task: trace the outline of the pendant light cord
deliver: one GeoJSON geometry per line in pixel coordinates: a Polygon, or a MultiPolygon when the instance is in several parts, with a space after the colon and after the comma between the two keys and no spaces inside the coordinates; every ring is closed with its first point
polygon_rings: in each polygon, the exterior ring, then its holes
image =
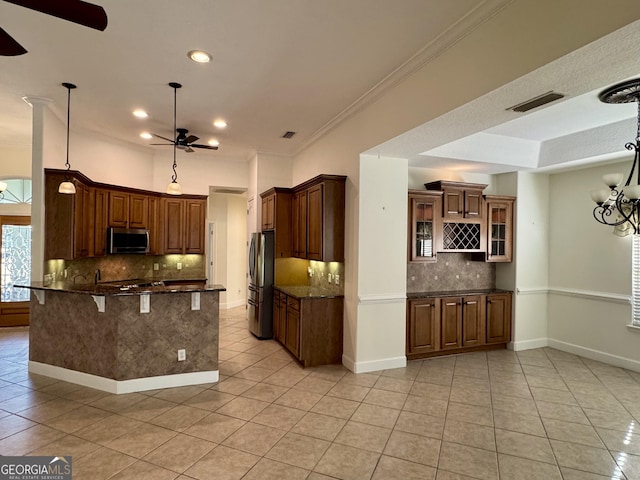
{"type": "Polygon", "coordinates": [[[66,163],[65,161],[66,170],[68,171],[70,170],[69,155],[69,148],[70,126],[70,104],[71,90],[76,88],[76,85],[69,83],[65,83],[61,84],[68,90],[67,113],[67,118],[66,153],[66,163]]]}
{"type": "MultiPolygon", "coordinates": [[[[177,183],[177,173],[176,166],[177,168],[176,158],[177,142],[178,141],[174,140],[173,153],[173,163],[172,167],[173,171],[172,179],[172,183],[177,183]]],[[[177,125],[176,119],[177,101],[177,88],[180,88],[173,84],[174,92],[174,134],[175,136],[177,125]]]]}

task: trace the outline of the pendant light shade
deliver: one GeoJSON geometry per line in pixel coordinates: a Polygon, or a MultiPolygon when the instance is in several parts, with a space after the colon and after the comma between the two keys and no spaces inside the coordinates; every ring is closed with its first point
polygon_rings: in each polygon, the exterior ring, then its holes
{"type": "MultiPolygon", "coordinates": [[[[172,164],[173,173],[171,179],[171,184],[170,182],[167,188],[166,193],[172,195],[182,195],[182,190],[180,185],[177,181],[177,169],[176,156],[177,142],[173,141],[173,166],[172,164]]],[[[182,87],[182,85],[176,82],[170,82],[168,85],[174,89],[174,134],[177,128],[176,124],[177,96],[177,89],[182,87]]]]}
{"type": "MultiPolygon", "coordinates": [[[[68,173],[70,169],[69,156],[69,147],[70,125],[70,104],[71,90],[76,88],[75,84],[67,83],[66,82],[61,84],[68,90],[67,118],[66,143],[66,160],[65,165],[68,173]]],[[[63,182],[59,185],[58,192],[62,194],[75,194],[76,190],[75,186],[71,181],[69,174],[67,173],[63,182]]]]}

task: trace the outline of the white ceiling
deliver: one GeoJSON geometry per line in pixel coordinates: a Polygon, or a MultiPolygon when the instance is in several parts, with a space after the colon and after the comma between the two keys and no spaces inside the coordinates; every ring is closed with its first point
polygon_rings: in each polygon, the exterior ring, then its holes
{"type": "MultiPolygon", "coordinates": [[[[254,151],[286,155],[294,154],[470,31],[511,0],[401,0],[193,0],[179,4],[168,0],[96,0],[107,12],[109,24],[104,33],[0,1],[0,25],[30,52],[20,57],[0,57],[0,146],[30,145],[31,110],[21,97],[38,96],[53,99],[52,109],[65,119],[67,90],[60,83],[69,81],[79,86],[72,94],[72,130],[92,132],[144,147],[151,143],[138,137],[144,129],[172,138],[173,91],[167,84],[172,80],[184,84],[178,92],[178,124],[201,138],[200,143],[216,137],[221,143],[220,151],[203,154],[246,161],[254,151]],[[211,64],[195,64],[185,54],[192,49],[203,49],[214,55],[211,64]],[[211,122],[221,116],[230,124],[225,131],[216,131],[211,122]],[[135,107],[149,111],[150,119],[138,120],[130,114],[135,107]],[[290,141],[279,137],[288,130],[298,132],[290,141]]],[[[618,151],[635,136],[635,105],[605,105],[597,100],[597,93],[606,86],[640,74],[640,22],[636,22],[459,108],[376,147],[365,153],[408,158],[412,166],[495,173],[525,169],[558,168],[560,156],[570,165],[610,157],[615,153],[601,146],[589,150],[609,124],[622,132],[618,151]],[[551,90],[566,94],[567,98],[523,114],[506,111],[508,107],[551,90]]]]}
{"type": "Polygon", "coordinates": [[[409,158],[410,166],[467,171],[477,173],[501,173],[526,169],[554,169],[579,166],[630,155],[623,145],[636,137],[637,104],[605,104],[599,101],[598,95],[605,87],[640,75],[640,20],[536,70],[465,105],[365,152],[369,154],[405,158],[409,158]],[[510,107],[552,90],[567,95],[562,99],[525,113],[510,112],[510,107]]]}
{"type": "Polygon", "coordinates": [[[0,58],[0,146],[30,145],[31,108],[21,100],[24,95],[51,98],[55,113],[65,119],[67,90],[60,83],[73,82],[79,87],[71,93],[71,129],[93,132],[142,146],[150,143],[138,137],[143,129],[173,138],[173,92],[167,82],[175,81],[184,84],[178,92],[178,127],[187,128],[204,142],[215,136],[221,143],[220,150],[206,154],[246,159],[255,151],[288,155],[297,151],[419,64],[488,18],[509,0],[458,0],[450,3],[439,0],[192,0],[183,3],[172,0],[94,0],[106,10],[109,23],[104,33],[0,1],[0,25],[29,51],[26,55],[0,58]],[[188,50],[204,49],[213,55],[212,63],[198,65],[187,58],[188,50]],[[133,108],[143,108],[151,114],[147,120],[139,120],[130,115],[133,108]],[[211,122],[220,116],[228,122],[228,129],[217,132],[211,122]],[[279,138],[288,130],[298,132],[291,141],[279,138]]]}

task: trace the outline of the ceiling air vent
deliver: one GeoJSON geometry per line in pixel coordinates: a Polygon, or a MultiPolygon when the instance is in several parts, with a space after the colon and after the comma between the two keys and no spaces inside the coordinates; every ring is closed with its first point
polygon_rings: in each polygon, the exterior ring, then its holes
{"type": "Polygon", "coordinates": [[[552,102],[565,97],[564,95],[553,91],[548,92],[511,107],[510,107],[505,110],[512,110],[516,112],[526,112],[533,109],[552,102]]]}
{"type": "Polygon", "coordinates": [[[288,131],[284,133],[281,138],[289,139],[293,137],[293,136],[297,133],[292,131],[288,131]]]}

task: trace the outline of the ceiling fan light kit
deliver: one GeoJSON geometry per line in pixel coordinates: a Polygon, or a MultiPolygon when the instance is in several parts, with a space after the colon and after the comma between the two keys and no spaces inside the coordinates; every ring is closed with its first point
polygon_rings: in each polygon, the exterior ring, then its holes
{"type": "Polygon", "coordinates": [[[624,176],[619,173],[607,174],[603,176],[603,181],[607,188],[591,191],[592,200],[596,203],[593,213],[594,219],[600,223],[614,227],[614,233],[619,236],[625,236],[631,234],[639,235],[640,231],[640,77],[614,85],[602,91],[599,95],[600,101],[611,104],[630,103],[634,102],[638,103],[637,132],[635,142],[629,142],[624,146],[628,150],[634,152],[634,160],[629,174],[624,185],[620,187],[624,176]],[[638,169],[636,184],[631,184],[636,169],[638,169]]]}
{"type": "MultiPolygon", "coordinates": [[[[70,126],[70,106],[71,90],[76,88],[75,84],[67,83],[66,82],[61,84],[68,90],[67,115],[66,142],[66,159],[65,164],[66,168],[66,172],[69,172],[70,168],[69,157],[69,148],[70,126]]],[[[64,181],[59,185],[58,192],[62,194],[75,194],[76,190],[75,185],[72,183],[70,178],[67,173],[64,181]]]]}

